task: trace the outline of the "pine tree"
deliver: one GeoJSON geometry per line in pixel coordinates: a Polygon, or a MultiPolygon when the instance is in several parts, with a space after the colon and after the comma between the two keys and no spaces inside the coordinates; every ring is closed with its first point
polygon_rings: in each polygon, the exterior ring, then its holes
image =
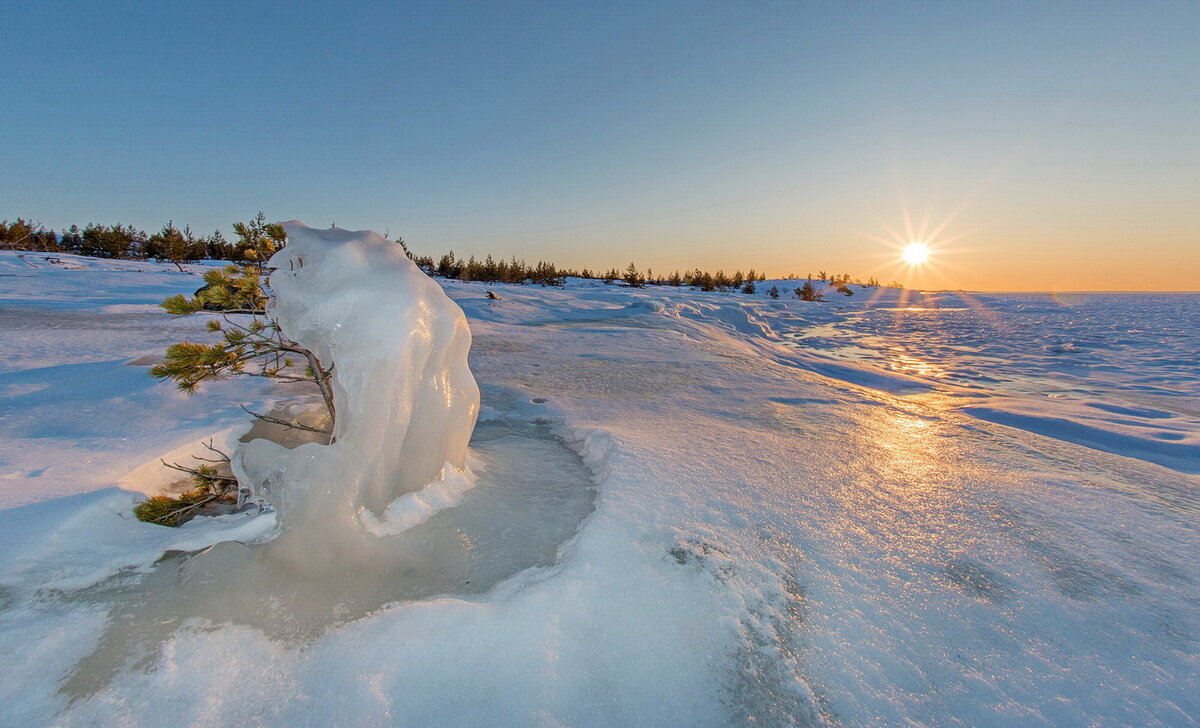
{"type": "Polygon", "coordinates": [[[239,239],[235,246],[240,258],[256,268],[261,275],[267,260],[285,243],[286,235],[281,223],[267,223],[264,212],[260,211],[255,218],[248,222],[234,222],[233,229],[239,239]]]}
{"type": "MultiPolygon", "coordinates": [[[[255,418],[274,424],[332,436],[336,413],[330,370],[323,365],[314,353],[287,337],[276,321],[267,317],[266,306],[268,296],[263,284],[264,253],[280,249],[287,241],[281,224],[264,222],[261,212],[254,222],[234,224],[239,236],[238,249],[253,253],[244,263],[211,270],[204,275],[205,286],[193,296],[175,295],[160,304],[168,312],[178,316],[217,311],[222,315],[207,322],[207,329],[221,337],[212,344],[185,341],[169,346],[162,361],[150,369],[151,376],[175,382],[181,390],[191,395],[206,380],[227,376],[258,376],[282,382],[311,382],[318,388],[328,415],[329,428],[317,428],[248,411],[255,418]]],[[[139,506],[138,518],[166,525],[179,525],[181,516],[214,499],[226,496],[238,483],[228,472],[228,457],[213,449],[219,458],[193,468],[175,463],[166,465],[191,475],[201,493],[193,491],[175,500],[164,495],[139,506]],[[221,472],[212,467],[214,462],[224,466],[221,472]]]]}
{"type": "Polygon", "coordinates": [[[233,249],[223,235],[219,230],[215,230],[211,235],[203,239],[204,247],[204,253],[203,257],[212,260],[227,260],[232,257],[233,249]]]}
{"type": "Polygon", "coordinates": [[[439,261],[437,268],[437,275],[447,278],[456,278],[459,271],[458,264],[454,253],[452,250],[443,255],[439,261]]]}
{"type": "Polygon", "coordinates": [[[19,217],[11,223],[6,220],[0,221],[0,249],[19,250],[39,250],[39,243],[40,233],[44,230],[40,224],[19,217]]]}
{"type": "Polygon", "coordinates": [[[161,231],[149,237],[144,248],[146,256],[168,261],[176,265],[179,270],[183,271],[181,263],[185,261],[198,259],[197,241],[188,227],[182,231],[173,225],[173,221],[168,221],[161,231]]]}
{"type": "Polygon", "coordinates": [[[63,232],[60,242],[62,249],[67,252],[74,253],[80,253],[83,245],[82,234],[78,226],[73,223],[67,230],[63,232]]]}
{"type": "Polygon", "coordinates": [[[641,275],[635,264],[632,261],[627,268],[625,273],[623,279],[628,286],[635,287],[642,287],[645,281],[645,280],[641,275]]]}
{"type": "Polygon", "coordinates": [[[806,280],[803,286],[794,290],[797,297],[804,301],[818,301],[822,300],[821,294],[815,288],[810,280],[806,280]]]}
{"type": "Polygon", "coordinates": [[[80,248],[81,254],[94,257],[111,258],[119,258],[142,257],[144,245],[147,240],[145,233],[137,230],[131,226],[127,227],[119,224],[108,226],[90,223],[82,232],[80,248]]]}
{"type": "Polygon", "coordinates": [[[407,257],[411,260],[413,259],[413,255],[409,249],[405,241],[402,237],[398,235],[396,239],[393,241],[401,247],[407,257]]]}

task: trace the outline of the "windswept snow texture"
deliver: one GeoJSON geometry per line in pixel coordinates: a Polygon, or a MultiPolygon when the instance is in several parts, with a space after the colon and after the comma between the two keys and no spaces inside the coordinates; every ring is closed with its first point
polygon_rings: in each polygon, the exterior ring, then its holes
{"type": "Polygon", "coordinates": [[[830,307],[818,312],[819,326],[791,326],[786,334],[805,349],[923,379],[934,389],[956,399],[956,406],[978,418],[1150,462],[1188,473],[1200,473],[1200,294],[973,294],[944,292],[915,295],[905,302],[889,296],[866,306],[830,307]]]}
{"type": "MultiPolygon", "coordinates": [[[[537,460],[586,468],[595,484],[587,498],[541,473],[519,489],[470,487],[461,501],[396,538],[429,529],[464,558],[485,562],[529,533],[498,524],[542,522],[561,509],[572,509],[578,530],[532,547],[523,569],[484,589],[400,599],[304,638],[289,638],[226,615],[219,602],[156,638],[146,659],[129,663],[98,691],[62,691],[121,614],[97,595],[166,573],[147,567],[168,549],[266,537],[271,516],[198,519],[177,532],[131,521],[129,493],[102,489],[119,479],[81,466],[75,481],[40,490],[36,470],[84,452],[73,430],[29,432],[26,403],[47,417],[91,400],[51,368],[88,360],[89,347],[42,329],[30,340],[4,330],[10,372],[67,389],[58,400],[1,399],[4,458],[19,453],[14,478],[26,504],[0,513],[0,725],[632,725],[1191,726],[1200,719],[1200,484],[1186,450],[1134,448],[1140,442],[1195,444],[1195,373],[1179,363],[1194,315],[1194,298],[1128,296],[1088,304],[1034,297],[975,296],[979,309],[930,294],[862,289],[820,305],[786,297],[795,281],[764,282],[755,296],[572,282],[563,290],[438,281],[465,312],[474,338],[469,361],[482,391],[481,438],[470,454],[499,472],[520,453],[543,452],[521,433],[553,429],[560,439],[537,460]],[[1073,427],[1129,436],[1131,441],[1075,436],[1073,427]],[[492,524],[488,539],[473,538],[470,523],[492,524]]],[[[62,299],[113,336],[100,362],[144,355],[186,332],[201,337],[202,320],[121,319],[120,309],[195,281],[163,267],[127,273],[81,258],[76,269],[0,258],[24,276],[14,294],[0,288],[0,305],[25,309],[14,321],[57,323],[62,299]]],[[[168,385],[121,379],[119,366],[90,371],[89,387],[121,412],[103,420],[122,458],[136,463],[196,440],[200,426],[229,430],[222,396],[176,401],[168,385]]],[[[397,519],[421,510],[412,497],[392,507],[397,519]]],[[[151,469],[129,479],[147,488],[151,469]]]]}

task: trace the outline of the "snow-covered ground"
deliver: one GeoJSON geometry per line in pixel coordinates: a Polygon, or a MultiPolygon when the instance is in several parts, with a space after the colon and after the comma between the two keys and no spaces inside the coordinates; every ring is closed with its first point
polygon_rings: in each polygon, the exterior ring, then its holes
{"type": "Polygon", "coordinates": [[[933,293],[907,296],[905,301],[882,299],[871,305],[812,308],[800,324],[784,333],[803,349],[921,377],[961,410],[981,418],[1162,465],[1187,473],[1200,474],[1200,294],[1006,294],[933,293]]]}
{"type": "Polygon", "coordinates": [[[270,538],[274,514],[222,516],[167,530],[132,520],[133,489],[152,490],[169,480],[156,459],[212,435],[231,443],[246,427],[237,402],[263,406],[288,394],[256,380],[217,383],[190,398],[146,376],[146,367],[172,340],[203,337],[203,317],[172,319],[152,306],[167,295],[196,290],[199,278],[162,265],[3,252],[0,256],[0,671],[0,724],[505,725],[1195,725],[1200,719],[1200,425],[1197,421],[1196,298],[1139,296],[1060,300],[1028,296],[963,296],[862,288],[821,305],[787,298],[796,281],[764,282],[754,296],[570,282],[564,290],[439,281],[467,315],[474,338],[470,363],[482,393],[481,423],[470,447],[481,481],[412,532],[413,573],[388,573],[388,589],[361,591],[350,574],[341,618],[299,633],[281,627],[299,608],[286,600],[251,613],[242,604],[191,606],[170,602],[176,554],[220,541],[270,538]],[[184,615],[151,635],[135,655],[117,645],[146,615],[184,615]]]}

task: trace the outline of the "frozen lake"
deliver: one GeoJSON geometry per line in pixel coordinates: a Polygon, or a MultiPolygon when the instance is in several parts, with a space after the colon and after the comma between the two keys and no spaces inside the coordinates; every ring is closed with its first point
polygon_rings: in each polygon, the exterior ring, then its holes
{"type": "Polygon", "coordinates": [[[205,601],[176,590],[172,566],[214,542],[262,543],[274,538],[274,514],[199,518],[177,530],[142,524],[129,515],[139,489],[153,489],[158,456],[181,458],[199,438],[233,433],[245,417],[230,400],[264,408],[286,397],[257,383],[224,383],[189,399],[144,375],[146,363],[168,341],[203,335],[203,319],[171,320],[148,306],[157,297],[194,290],[196,278],[165,267],[68,259],[65,265],[1,257],[0,445],[6,498],[0,520],[0,725],[331,725],[1031,725],[1194,726],[1200,713],[1200,479],[1192,473],[1196,382],[1186,363],[1196,297],[1115,297],[1078,301],[1019,295],[866,302],[869,290],[827,304],[665,288],[631,289],[572,280],[565,289],[501,286],[439,281],[466,314],[474,339],[469,361],[484,395],[471,455],[482,463],[477,487],[422,525],[378,541],[395,565],[412,556],[419,568],[344,572],[320,585],[241,570],[205,601]]]}
{"type": "Polygon", "coordinates": [[[1154,401],[1185,415],[1200,410],[1200,378],[1197,373],[1200,344],[1200,294],[1003,294],[928,293],[912,305],[868,305],[837,312],[832,323],[791,334],[798,344],[864,360],[898,371],[973,386],[1048,395],[1116,395],[1141,401],[1154,401]]]}
{"type": "Polygon", "coordinates": [[[1200,473],[1200,294],[973,294],[948,292],[913,295],[911,302],[893,301],[881,305],[833,306],[810,313],[812,321],[785,334],[799,347],[927,380],[939,389],[969,402],[970,411],[984,418],[1155,462],[1189,473],[1200,473]]]}

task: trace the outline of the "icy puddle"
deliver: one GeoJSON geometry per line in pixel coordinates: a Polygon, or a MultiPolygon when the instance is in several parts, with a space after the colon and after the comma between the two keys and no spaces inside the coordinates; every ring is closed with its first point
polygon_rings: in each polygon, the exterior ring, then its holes
{"type": "Polygon", "coordinates": [[[388,605],[441,596],[480,596],[502,581],[525,570],[554,565],[562,545],[571,539],[594,508],[595,492],[592,475],[579,456],[545,424],[491,420],[478,423],[471,444],[472,462],[478,479],[457,506],[440,511],[418,525],[392,536],[363,536],[358,559],[331,573],[297,572],[273,560],[269,544],[250,546],[226,541],[197,554],[172,552],[162,558],[151,573],[139,580],[119,576],[86,591],[62,596],[63,602],[111,605],[109,624],[96,650],[78,664],[62,689],[75,700],[104,688],[121,669],[144,670],[158,657],[159,645],[182,626],[237,624],[258,628],[273,639],[289,642],[312,640],[327,630],[378,611],[388,605]]]}

